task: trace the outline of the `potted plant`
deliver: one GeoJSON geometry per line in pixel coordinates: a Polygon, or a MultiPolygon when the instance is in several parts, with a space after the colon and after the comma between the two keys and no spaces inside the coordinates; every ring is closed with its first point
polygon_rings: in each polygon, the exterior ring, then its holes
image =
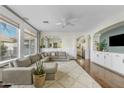
{"type": "Polygon", "coordinates": [[[97,50],[100,51],[105,51],[107,48],[107,44],[105,38],[102,42],[98,43],[97,44],[97,50]]]}
{"type": "Polygon", "coordinates": [[[37,62],[36,63],[36,68],[33,75],[33,83],[35,87],[42,87],[43,86],[45,82],[45,78],[46,76],[45,72],[43,68],[43,62],[39,61],[37,62]]]}

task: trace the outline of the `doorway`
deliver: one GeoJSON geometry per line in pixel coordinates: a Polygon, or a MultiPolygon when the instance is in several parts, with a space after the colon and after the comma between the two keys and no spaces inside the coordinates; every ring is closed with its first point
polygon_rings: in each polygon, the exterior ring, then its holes
{"type": "Polygon", "coordinates": [[[90,35],[86,35],[88,36],[82,36],[77,39],[77,61],[82,65],[86,65],[87,67],[90,61],[90,51],[91,43],[91,39],[90,35]],[[87,63],[88,63],[88,64],[87,65],[87,63]]]}

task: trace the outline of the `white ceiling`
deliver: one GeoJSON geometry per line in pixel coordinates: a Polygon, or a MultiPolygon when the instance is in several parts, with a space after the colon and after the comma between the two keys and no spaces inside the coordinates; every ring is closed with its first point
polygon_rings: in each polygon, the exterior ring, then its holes
{"type": "Polygon", "coordinates": [[[15,6],[8,6],[11,8],[21,16],[24,17],[28,18],[30,20],[26,20],[38,29],[42,31],[77,31],[89,32],[90,31],[97,30],[95,29],[103,26],[104,25],[105,27],[105,24],[110,25],[113,23],[116,23],[118,21],[122,21],[124,18],[124,6],[102,6],[80,5],[45,5],[24,5],[26,6],[22,5],[23,6],[15,5],[17,6],[13,5],[15,6]],[[68,16],[69,14],[73,15],[74,18],[78,18],[78,19],[74,26],[67,26],[64,28],[61,27],[63,26],[57,26],[56,23],[60,21],[63,18],[68,16]],[[48,20],[49,22],[49,24],[45,24],[41,21],[45,21],[43,20],[48,20]]]}

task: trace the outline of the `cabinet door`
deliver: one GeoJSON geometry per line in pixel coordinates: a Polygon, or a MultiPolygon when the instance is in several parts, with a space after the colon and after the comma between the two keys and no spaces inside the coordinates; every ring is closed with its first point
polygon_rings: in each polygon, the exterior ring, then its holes
{"type": "Polygon", "coordinates": [[[104,66],[104,53],[100,52],[96,52],[95,55],[95,63],[100,65],[104,66]]]}
{"type": "Polygon", "coordinates": [[[99,55],[100,57],[99,53],[96,53],[95,56],[95,63],[98,64],[99,64],[99,55]]]}
{"type": "Polygon", "coordinates": [[[94,54],[94,62],[97,63],[98,63],[98,53],[96,51],[94,54]]]}
{"type": "Polygon", "coordinates": [[[104,61],[105,67],[110,68],[108,69],[112,69],[112,65],[111,58],[111,54],[109,53],[105,53],[104,56],[104,61]]]}
{"type": "Polygon", "coordinates": [[[122,61],[122,59],[121,55],[117,54],[112,54],[112,69],[120,73],[120,69],[122,61]]]}
{"type": "Polygon", "coordinates": [[[97,52],[95,55],[95,63],[98,63],[98,56],[99,56],[97,52]]]}
{"type": "Polygon", "coordinates": [[[119,69],[120,73],[124,75],[124,55],[122,55],[120,63],[120,65],[119,69]]]}
{"type": "Polygon", "coordinates": [[[97,63],[102,66],[104,66],[104,53],[99,53],[97,56],[97,61],[98,59],[97,63]]]}

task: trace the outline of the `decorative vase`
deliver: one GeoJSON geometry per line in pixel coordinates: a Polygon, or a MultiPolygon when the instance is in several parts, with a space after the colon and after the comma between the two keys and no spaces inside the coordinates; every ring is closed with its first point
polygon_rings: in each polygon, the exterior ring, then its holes
{"type": "Polygon", "coordinates": [[[34,86],[38,88],[43,87],[43,86],[45,82],[45,80],[46,74],[42,74],[44,75],[33,75],[33,82],[34,86]]]}

